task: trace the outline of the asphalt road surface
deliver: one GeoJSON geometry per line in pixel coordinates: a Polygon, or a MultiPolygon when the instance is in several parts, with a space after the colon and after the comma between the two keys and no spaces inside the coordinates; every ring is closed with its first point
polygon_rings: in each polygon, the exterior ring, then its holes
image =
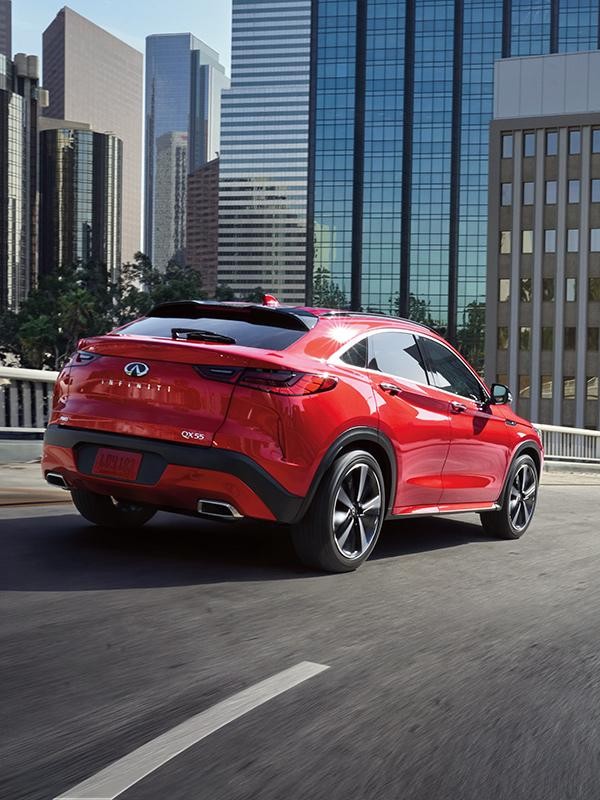
{"type": "Polygon", "coordinates": [[[328,667],[205,736],[118,795],[120,800],[300,800],[305,798],[435,800],[594,800],[600,796],[600,486],[543,486],[535,524],[520,542],[485,539],[475,517],[418,520],[387,525],[372,559],[355,574],[331,576],[308,572],[298,566],[284,532],[268,526],[210,524],[161,514],[141,532],[108,533],[88,526],[66,509],[0,510],[1,579],[0,636],[0,799],[53,800],[80,784],[136,749],[270,677],[306,661],[328,667]]]}

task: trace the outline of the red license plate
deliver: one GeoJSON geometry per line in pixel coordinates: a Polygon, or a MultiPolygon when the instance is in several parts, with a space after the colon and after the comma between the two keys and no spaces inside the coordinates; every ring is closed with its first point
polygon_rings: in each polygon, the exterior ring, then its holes
{"type": "Polygon", "coordinates": [[[106,448],[100,448],[97,453],[92,470],[92,474],[99,475],[131,481],[136,480],[142,459],[142,454],[106,448]]]}

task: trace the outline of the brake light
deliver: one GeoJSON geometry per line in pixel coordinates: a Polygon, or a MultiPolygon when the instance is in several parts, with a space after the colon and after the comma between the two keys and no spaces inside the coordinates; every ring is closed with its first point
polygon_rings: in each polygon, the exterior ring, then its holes
{"type": "Polygon", "coordinates": [[[99,358],[99,355],[85,351],[78,351],[73,354],[69,360],[65,365],[65,367],[70,367],[77,366],[86,365],[99,358]]]}
{"type": "Polygon", "coordinates": [[[331,376],[325,375],[300,373],[287,370],[245,369],[239,380],[239,385],[265,392],[291,396],[309,395],[331,390],[337,385],[337,379],[331,376]]]}

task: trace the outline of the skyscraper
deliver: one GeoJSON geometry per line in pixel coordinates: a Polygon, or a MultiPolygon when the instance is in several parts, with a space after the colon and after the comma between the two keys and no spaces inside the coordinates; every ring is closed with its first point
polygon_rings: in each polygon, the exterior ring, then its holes
{"type": "Polygon", "coordinates": [[[302,302],[305,295],[309,85],[311,44],[311,0],[278,0],[270,4],[257,0],[233,0],[232,89],[223,92],[219,200],[219,280],[230,285],[240,294],[260,284],[286,302],[302,302]]]}
{"type": "Polygon", "coordinates": [[[118,277],[121,261],[122,141],[113,134],[96,133],[83,126],[78,127],[59,121],[42,120],[40,135],[40,249],[39,264],[40,274],[47,273],[59,266],[93,262],[105,265],[110,278],[114,280],[118,277]]]}
{"type": "Polygon", "coordinates": [[[168,132],[159,137],[156,144],[154,209],[155,213],[154,240],[153,249],[155,266],[164,268],[172,261],[180,265],[184,265],[186,218],[186,205],[188,170],[188,132],[168,132]]]}
{"type": "Polygon", "coordinates": [[[112,133],[123,142],[122,260],[131,260],[140,247],[141,221],[141,203],[143,58],[142,54],[69,8],[64,7],[43,34],[43,57],[44,81],[50,93],[50,105],[46,115],[57,119],[82,121],[89,124],[94,131],[112,133]]]}
{"type": "Polygon", "coordinates": [[[38,78],[39,69],[37,57],[17,53],[14,62],[0,54],[0,308],[16,311],[36,281],[37,269],[37,126],[39,101],[38,78]]]}
{"type": "Polygon", "coordinates": [[[598,3],[578,0],[348,0],[341,15],[338,0],[314,0],[308,258],[309,283],[316,270],[342,289],[352,307],[397,312],[446,327],[449,335],[479,360],[482,356],[482,305],[485,299],[488,156],[488,126],[492,116],[494,61],[502,57],[588,49],[598,47],[598,3]]]}
{"type": "Polygon", "coordinates": [[[218,203],[219,181],[219,158],[206,162],[188,177],[186,239],[186,264],[191,268],[196,269],[201,273],[203,290],[210,296],[214,296],[217,286],[218,252],[218,203]]]}
{"type": "Polygon", "coordinates": [[[164,227],[158,213],[158,205],[164,197],[176,191],[175,187],[161,184],[167,173],[163,171],[160,178],[158,168],[158,141],[167,134],[187,134],[187,171],[192,172],[198,167],[217,156],[219,151],[221,90],[229,84],[217,53],[190,33],[151,35],[146,39],[146,136],[145,189],[145,252],[159,269],[163,269],[169,260],[177,256],[174,250],[169,252],[164,249],[164,235],[158,231],[164,227]]]}
{"type": "Polygon", "coordinates": [[[11,0],[0,0],[0,55],[4,55],[8,59],[12,58],[12,24],[11,17],[12,13],[11,4],[11,0]]]}

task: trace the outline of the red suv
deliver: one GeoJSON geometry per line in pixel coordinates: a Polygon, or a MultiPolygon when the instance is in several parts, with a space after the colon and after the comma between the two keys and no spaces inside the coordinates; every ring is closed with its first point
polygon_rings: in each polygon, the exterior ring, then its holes
{"type": "Polygon", "coordinates": [[[42,467],[47,481],[70,490],[78,511],[93,524],[128,528],[144,524],[159,510],[225,520],[245,517],[289,524],[298,556],[309,566],[337,572],[354,570],[372,553],[385,519],[477,511],[487,532],[515,540],[530,526],[536,504],[543,454],[537,430],[510,410],[508,388],[495,384],[489,390],[470,366],[443,339],[424,326],[397,318],[332,310],[264,305],[188,301],[160,304],[144,317],[103,336],[83,340],[57,380],[50,423],[46,434],[42,467]]]}

